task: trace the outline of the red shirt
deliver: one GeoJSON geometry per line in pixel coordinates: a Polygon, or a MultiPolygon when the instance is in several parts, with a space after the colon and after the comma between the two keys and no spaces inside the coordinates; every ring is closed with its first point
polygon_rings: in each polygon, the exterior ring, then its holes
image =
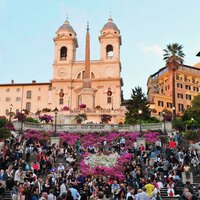
{"type": "Polygon", "coordinates": [[[34,170],[39,170],[39,165],[37,164],[33,164],[32,167],[34,170]]]}
{"type": "Polygon", "coordinates": [[[172,149],[176,147],[176,142],[174,141],[170,141],[169,144],[169,148],[172,149]]]}

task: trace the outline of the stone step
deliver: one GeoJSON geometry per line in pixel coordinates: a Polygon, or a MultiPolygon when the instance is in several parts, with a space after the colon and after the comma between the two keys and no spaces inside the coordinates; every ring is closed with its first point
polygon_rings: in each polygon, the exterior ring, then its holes
{"type": "Polygon", "coordinates": [[[4,196],[1,198],[0,199],[5,200],[12,200],[11,191],[6,190],[4,196]]]}

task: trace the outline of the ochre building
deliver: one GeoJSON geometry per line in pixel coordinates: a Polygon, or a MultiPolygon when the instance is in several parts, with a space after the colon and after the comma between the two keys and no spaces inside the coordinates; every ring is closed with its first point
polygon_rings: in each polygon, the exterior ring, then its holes
{"type": "Polygon", "coordinates": [[[173,72],[168,67],[164,67],[152,75],[148,78],[147,87],[148,90],[147,93],[151,110],[151,114],[154,116],[161,116],[164,109],[171,110],[172,114],[174,109],[176,116],[182,115],[184,111],[190,106],[191,106],[191,102],[196,95],[199,94],[200,84],[200,64],[196,64],[195,66],[189,66],[185,65],[179,66],[175,73],[175,87],[174,94],[175,100],[175,104],[173,107],[172,95],[173,97],[173,72]]]}
{"type": "Polygon", "coordinates": [[[60,119],[60,123],[67,123],[72,122],[72,117],[79,113],[86,113],[88,117],[88,121],[96,122],[100,122],[100,115],[104,114],[108,114],[112,116],[111,123],[116,123],[123,122],[124,118],[124,111],[121,106],[123,82],[121,76],[120,48],[121,44],[121,38],[120,31],[111,18],[110,18],[100,31],[99,39],[100,51],[100,60],[90,60],[90,40],[89,25],[87,28],[86,35],[85,56],[85,60],[81,61],[76,61],[76,51],[78,47],[78,42],[76,33],[67,20],[58,29],[55,34],[54,42],[53,76],[51,81],[46,83],[37,83],[36,81],[32,81],[32,83],[16,83],[13,81],[9,84],[0,84],[0,91],[1,94],[0,99],[1,104],[0,111],[0,115],[4,115],[10,113],[10,105],[13,105],[12,110],[13,112],[20,111],[24,109],[29,111],[33,114],[46,108],[53,110],[56,106],[59,110],[60,119]],[[83,107],[86,106],[84,109],[79,107],[83,107]]]}

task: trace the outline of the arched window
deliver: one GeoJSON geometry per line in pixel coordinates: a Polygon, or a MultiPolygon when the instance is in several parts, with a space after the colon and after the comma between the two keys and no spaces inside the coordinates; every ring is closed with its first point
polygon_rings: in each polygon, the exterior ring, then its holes
{"type": "Polygon", "coordinates": [[[32,91],[27,91],[26,99],[27,97],[27,99],[31,99],[32,95],[32,91]]]}
{"type": "Polygon", "coordinates": [[[91,78],[94,79],[95,77],[94,73],[92,71],[91,73],[91,78]]]}
{"type": "Polygon", "coordinates": [[[63,46],[62,48],[61,46],[60,53],[60,59],[62,60],[66,60],[67,56],[67,47],[63,46]]]}
{"type": "Polygon", "coordinates": [[[107,97],[107,103],[110,104],[112,103],[112,97],[107,97]]]}
{"type": "Polygon", "coordinates": [[[85,75],[85,71],[83,71],[82,73],[82,77],[84,80],[85,75]]]}
{"type": "Polygon", "coordinates": [[[106,53],[107,59],[112,59],[113,57],[113,46],[109,44],[109,45],[106,46],[106,53]]]}
{"type": "Polygon", "coordinates": [[[81,79],[81,72],[80,72],[77,77],[77,79],[81,79]]]}
{"type": "MultiPolygon", "coordinates": [[[[77,78],[78,79],[84,79],[85,73],[85,71],[80,71],[82,72],[78,73],[77,78]]],[[[90,78],[93,79],[95,78],[95,76],[93,72],[90,73],[90,78]]]]}
{"type": "Polygon", "coordinates": [[[62,105],[64,104],[64,99],[62,98],[59,99],[59,104],[62,105]]]}
{"type": "Polygon", "coordinates": [[[31,104],[32,103],[28,102],[26,104],[26,110],[29,111],[31,110],[31,104]]]}

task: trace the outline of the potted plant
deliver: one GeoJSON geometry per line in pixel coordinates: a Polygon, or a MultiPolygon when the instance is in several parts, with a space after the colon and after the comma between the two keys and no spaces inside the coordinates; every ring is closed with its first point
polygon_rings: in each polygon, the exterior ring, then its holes
{"type": "Polygon", "coordinates": [[[68,111],[69,109],[69,107],[68,106],[64,106],[62,110],[64,111],[68,111]]]}
{"type": "Polygon", "coordinates": [[[87,120],[87,118],[86,114],[80,114],[76,115],[74,119],[77,123],[77,124],[81,124],[83,121],[87,120]]]}
{"type": "Polygon", "coordinates": [[[101,123],[108,124],[109,122],[110,121],[111,121],[112,116],[107,114],[103,114],[99,117],[101,117],[101,123]]]}
{"type": "Polygon", "coordinates": [[[44,114],[44,115],[39,116],[40,121],[42,122],[49,123],[49,122],[53,122],[53,117],[49,115],[44,114]]]}
{"type": "Polygon", "coordinates": [[[80,109],[82,109],[86,108],[86,104],[81,104],[79,105],[80,109]]]}

